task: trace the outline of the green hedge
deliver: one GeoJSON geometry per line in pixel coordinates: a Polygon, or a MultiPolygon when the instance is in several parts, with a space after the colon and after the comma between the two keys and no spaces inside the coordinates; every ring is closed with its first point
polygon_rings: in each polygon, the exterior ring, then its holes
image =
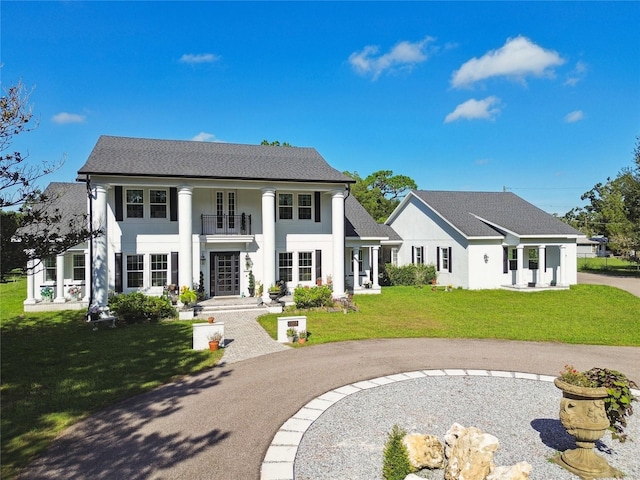
{"type": "Polygon", "coordinates": [[[304,287],[296,287],[294,291],[293,299],[297,308],[311,308],[316,307],[329,306],[333,304],[332,295],[332,291],[329,286],[323,285],[324,286],[304,287]]]}
{"type": "Polygon", "coordinates": [[[162,297],[149,296],[139,292],[132,292],[134,293],[121,294],[111,297],[109,301],[109,308],[118,318],[130,324],[148,322],[157,322],[161,319],[175,317],[176,311],[168,298],[162,297]]]}
{"type": "Polygon", "coordinates": [[[417,265],[411,264],[399,267],[389,263],[385,265],[385,273],[389,280],[390,285],[395,286],[408,286],[425,285],[430,284],[433,280],[437,279],[437,275],[435,265],[431,264],[423,264],[417,265]]]}

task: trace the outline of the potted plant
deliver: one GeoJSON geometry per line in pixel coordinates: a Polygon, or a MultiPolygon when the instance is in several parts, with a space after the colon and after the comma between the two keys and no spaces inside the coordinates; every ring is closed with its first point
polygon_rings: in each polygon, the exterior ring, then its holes
{"type": "Polygon", "coordinates": [[[101,311],[100,305],[92,304],[88,309],[88,314],[87,312],[88,320],[94,321],[99,320],[101,311]]]}
{"type": "Polygon", "coordinates": [[[216,333],[213,333],[208,336],[209,346],[210,350],[213,351],[218,350],[220,343],[222,339],[222,335],[218,332],[214,332],[216,333]]]}
{"type": "Polygon", "coordinates": [[[559,416],[561,422],[569,434],[575,437],[578,449],[566,450],[556,461],[562,467],[583,478],[593,478],[614,477],[621,475],[619,471],[609,465],[604,458],[595,453],[594,446],[608,428],[613,431],[612,437],[623,441],[627,439],[623,432],[627,422],[625,417],[634,413],[630,403],[635,399],[629,388],[637,388],[636,384],[621,373],[612,370],[595,368],[585,372],[579,372],[571,365],[567,365],[553,382],[562,392],[559,416]]]}
{"type": "Polygon", "coordinates": [[[41,288],[41,294],[43,301],[51,302],[53,299],[53,292],[54,294],[52,287],[47,286],[41,288]]]}
{"type": "Polygon", "coordinates": [[[197,299],[197,295],[195,291],[187,286],[183,286],[180,291],[179,300],[188,308],[192,304],[196,303],[197,299]]]}
{"type": "Polygon", "coordinates": [[[79,300],[82,292],[81,287],[77,285],[72,285],[68,290],[68,294],[73,298],[71,299],[79,300]]]}
{"type": "Polygon", "coordinates": [[[249,282],[248,289],[250,298],[251,297],[253,297],[255,292],[255,278],[253,273],[252,270],[249,270],[249,282]]]}
{"type": "Polygon", "coordinates": [[[297,336],[297,334],[296,330],[292,328],[288,328],[286,332],[286,335],[289,343],[293,343],[295,340],[297,336]]]}
{"type": "Polygon", "coordinates": [[[308,336],[306,330],[302,330],[298,332],[298,341],[301,345],[302,344],[306,343],[308,336]]]}
{"type": "Polygon", "coordinates": [[[269,287],[268,292],[269,298],[270,298],[272,302],[274,302],[280,297],[281,291],[280,287],[274,284],[269,287]]]}
{"type": "Polygon", "coordinates": [[[215,317],[213,316],[209,316],[208,319],[208,323],[210,324],[214,323],[215,319],[215,317]]]}

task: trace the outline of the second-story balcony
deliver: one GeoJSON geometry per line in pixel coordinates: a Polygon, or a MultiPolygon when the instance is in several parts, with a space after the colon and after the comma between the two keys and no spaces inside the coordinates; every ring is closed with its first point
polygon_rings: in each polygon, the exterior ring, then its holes
{"type": "Polygon", "coordinates": [[[251,215],[243,214],[239,215],[213,215],[201,214],[201,235],[252,235],[251,220],[251,215]]]}

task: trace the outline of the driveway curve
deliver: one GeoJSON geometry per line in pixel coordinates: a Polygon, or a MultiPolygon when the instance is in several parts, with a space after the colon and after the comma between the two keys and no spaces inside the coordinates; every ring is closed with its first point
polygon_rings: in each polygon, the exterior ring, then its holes
{"type": "Polygon", "coordinates": [[[396,373],[429,369],[476,369],[514,371],[555,376],[568,362],[580,369],[603,366],[625,372],[632,379],[640,379],[640,348],[594,346],[491,340],[413,339],[383,339],[328,344],[288,350],[217,367],[201,374],[164,386],[101,411],[69,429],[20,476],[29,479],[75,478],[110,479],[188,479],[201,478],[260,479],[260,466],[271,440],[282,424],[310,400],[328,391],[350,383],[396,373]]]}

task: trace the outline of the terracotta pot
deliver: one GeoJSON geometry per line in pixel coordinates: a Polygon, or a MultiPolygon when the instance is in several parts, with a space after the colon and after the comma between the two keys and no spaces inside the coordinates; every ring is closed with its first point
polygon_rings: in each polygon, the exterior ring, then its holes
{"type": "Polygon", "coordinates": [[[209,341],[209,345],[210,351],[215,351],[219,349],[219,342],[215,341],[209,341]]]}
{"type": "Polygon", "coordinates": [[[208,317],[208,323],[212,324],[213,322],[214,324],[215,318],[213,316],[209,316],[211,317],[208,317]]]}
{"type": "Polygon", "coordinates": [[[299,344],[303,344],[307,342],[305,341],[308,339],[304,338],[299,338],[298,341],[299,344]]]}
{"type": "Polygon", "coordinates": [[[594,451],[595,442],[602,437],[610,425],[605,409],[604,400],[608,395],[606,387],[598,387],[594,388],[575,386],[556,378],[553,384],[562,391],[559,415],[562,424],[570,435],[576,439],[577,448],[563,452],[561,456],[556,459],[556,463],[582,478],[604,478],[617,477],[621,473],[608,464],[606,460],[594,451]]]}

